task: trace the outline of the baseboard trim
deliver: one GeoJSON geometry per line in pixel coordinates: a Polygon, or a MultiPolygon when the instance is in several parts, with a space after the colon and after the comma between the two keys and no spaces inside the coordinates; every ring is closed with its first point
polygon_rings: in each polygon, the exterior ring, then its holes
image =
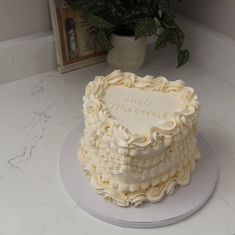
{"type": "Polygon", "coordinates": [[[14,81],[33,76],[53,70],[56,66],[56,63],[53,37],[51,32],[44,32],[42,33],[28,36],[10,40],[0,42],[0,84],[8,83],[14,81]]]}

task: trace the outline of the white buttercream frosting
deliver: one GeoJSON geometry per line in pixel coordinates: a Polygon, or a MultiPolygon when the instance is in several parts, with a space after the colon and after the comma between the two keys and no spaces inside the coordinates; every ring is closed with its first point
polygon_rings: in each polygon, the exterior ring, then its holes
{"type": "Polygon", "coordinates": [[[176,112],[180,112],[180,105],[181,103],[179,98],[172,94],[154,91],[147,91],[141,90],[137,88],[130,88],[122,86],[110,86],[105,90],[105,94],[103,100],[107,109],[110,113],[112,117],[124,126],[128,128],[129,131],[136,133],[144,133],[156,125],[160,125],[165,123],[164,116],[169,115],[169,116],[176,112]],[[140,123],[144,123],[144,125],[140,125],[140,123]]]}
{"type": "Polygon", "coordinates": [[[166,195],[172,194],[176,185],[184,185],[189,182],[190,176],[195,167],[195,161],[199,155],[196,144],[197,122],[199,107],[198,99],[192,88],[188,87],[180,80],[172,82],[163,77],[146,76],[142,78],[130,73],[123,73],[117,70],[105,77],[99,76],[87,85],[84,100],[83,110],[85,119],[85,126],[84,135],[81,142],[79,156],[85,172],[90,178],[91,185],[108,200],[121,206],[138,205],[145,201],[158,202],[166,195]]]}

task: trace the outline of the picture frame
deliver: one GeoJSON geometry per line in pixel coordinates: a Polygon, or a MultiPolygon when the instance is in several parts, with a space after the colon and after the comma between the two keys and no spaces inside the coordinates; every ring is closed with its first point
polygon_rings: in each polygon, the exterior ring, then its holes
{"type": "Polygon", "coordinates": [[[56,53],[58,69],[59,72],[62,73],[77,69],[83,67],[100,62],[104,60],[106,56],[106,52],[102,50],[98,44],[95,39],[95,34],[92,30],[92,27],[88,20],[87,16],[81,11],[72,9],[68,4],[66,0],[49,0],[50,9],[52,25],[55,42],[56,53]]]}

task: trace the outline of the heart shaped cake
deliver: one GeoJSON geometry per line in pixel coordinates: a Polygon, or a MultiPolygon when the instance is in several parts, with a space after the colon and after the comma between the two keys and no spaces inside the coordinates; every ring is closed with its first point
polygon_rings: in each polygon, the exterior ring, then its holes
{"type": "Polygon", "coordinates": [[[195,162],[200,156],[197,146],[197,122],[199,110],[199,105],[197,96],[192,88],[185,85],[182,80],[170,81],[163,77],[155,77],[151,76],[139,77],[132,73],[117,70],[106,76],[98,76],[87,85],[84,100],[83,110],[85,122],[85,127],[83,137],[81,141],[78,155],[85,174],[89,177],[91,185],[107,200],[120,206],[140,206],[144,201],[159,202],[166,195],[171,195],[177,185],[185,185],[189,183],[191,174],[195,169],[195,162]]]}

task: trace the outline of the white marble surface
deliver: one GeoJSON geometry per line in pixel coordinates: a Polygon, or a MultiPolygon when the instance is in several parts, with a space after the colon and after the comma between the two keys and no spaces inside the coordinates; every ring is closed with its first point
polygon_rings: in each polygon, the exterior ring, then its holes
{"type": "Polygon", "coordinates": [[[200,119],[200,132],[215,151],[215,155],[219,163],[220,177],[215,193],[209,202],[198,212],[184,221],[174,225],[155,229],[141,230],[123,228],[104,223],[90,216],[77,207],[64,192],[57,177],[57,166],[58,154],[66,136],[81,120],[81,107],[84,88],[88,81],[98,74],[106,74],[112,70],[104,63],[96,65],[63,75],[53,72],[36,77],[26,79],[0,86],[0,157],[0,235],[47,235],[82,234],[87,235],[100,234],[104,235],[113,234],[128,234],[143,235],[147,233],[167,235],[172,234],[206,234],[231,235],[235,234],[235,183],[234,179],[235,169],[235,105],[235,87],[221,79],[204,71],[193,64],[188,64],[178,69],[174,69],[175,57],[167,57],[168,52],[150,53],[144,67],[138,74],[166,75],[169,79],[183,79],[190,85],[194,87],[199,96],[202,108],[200,119]],[[156,57],[162,53],[161,61],[156,57]]]}

